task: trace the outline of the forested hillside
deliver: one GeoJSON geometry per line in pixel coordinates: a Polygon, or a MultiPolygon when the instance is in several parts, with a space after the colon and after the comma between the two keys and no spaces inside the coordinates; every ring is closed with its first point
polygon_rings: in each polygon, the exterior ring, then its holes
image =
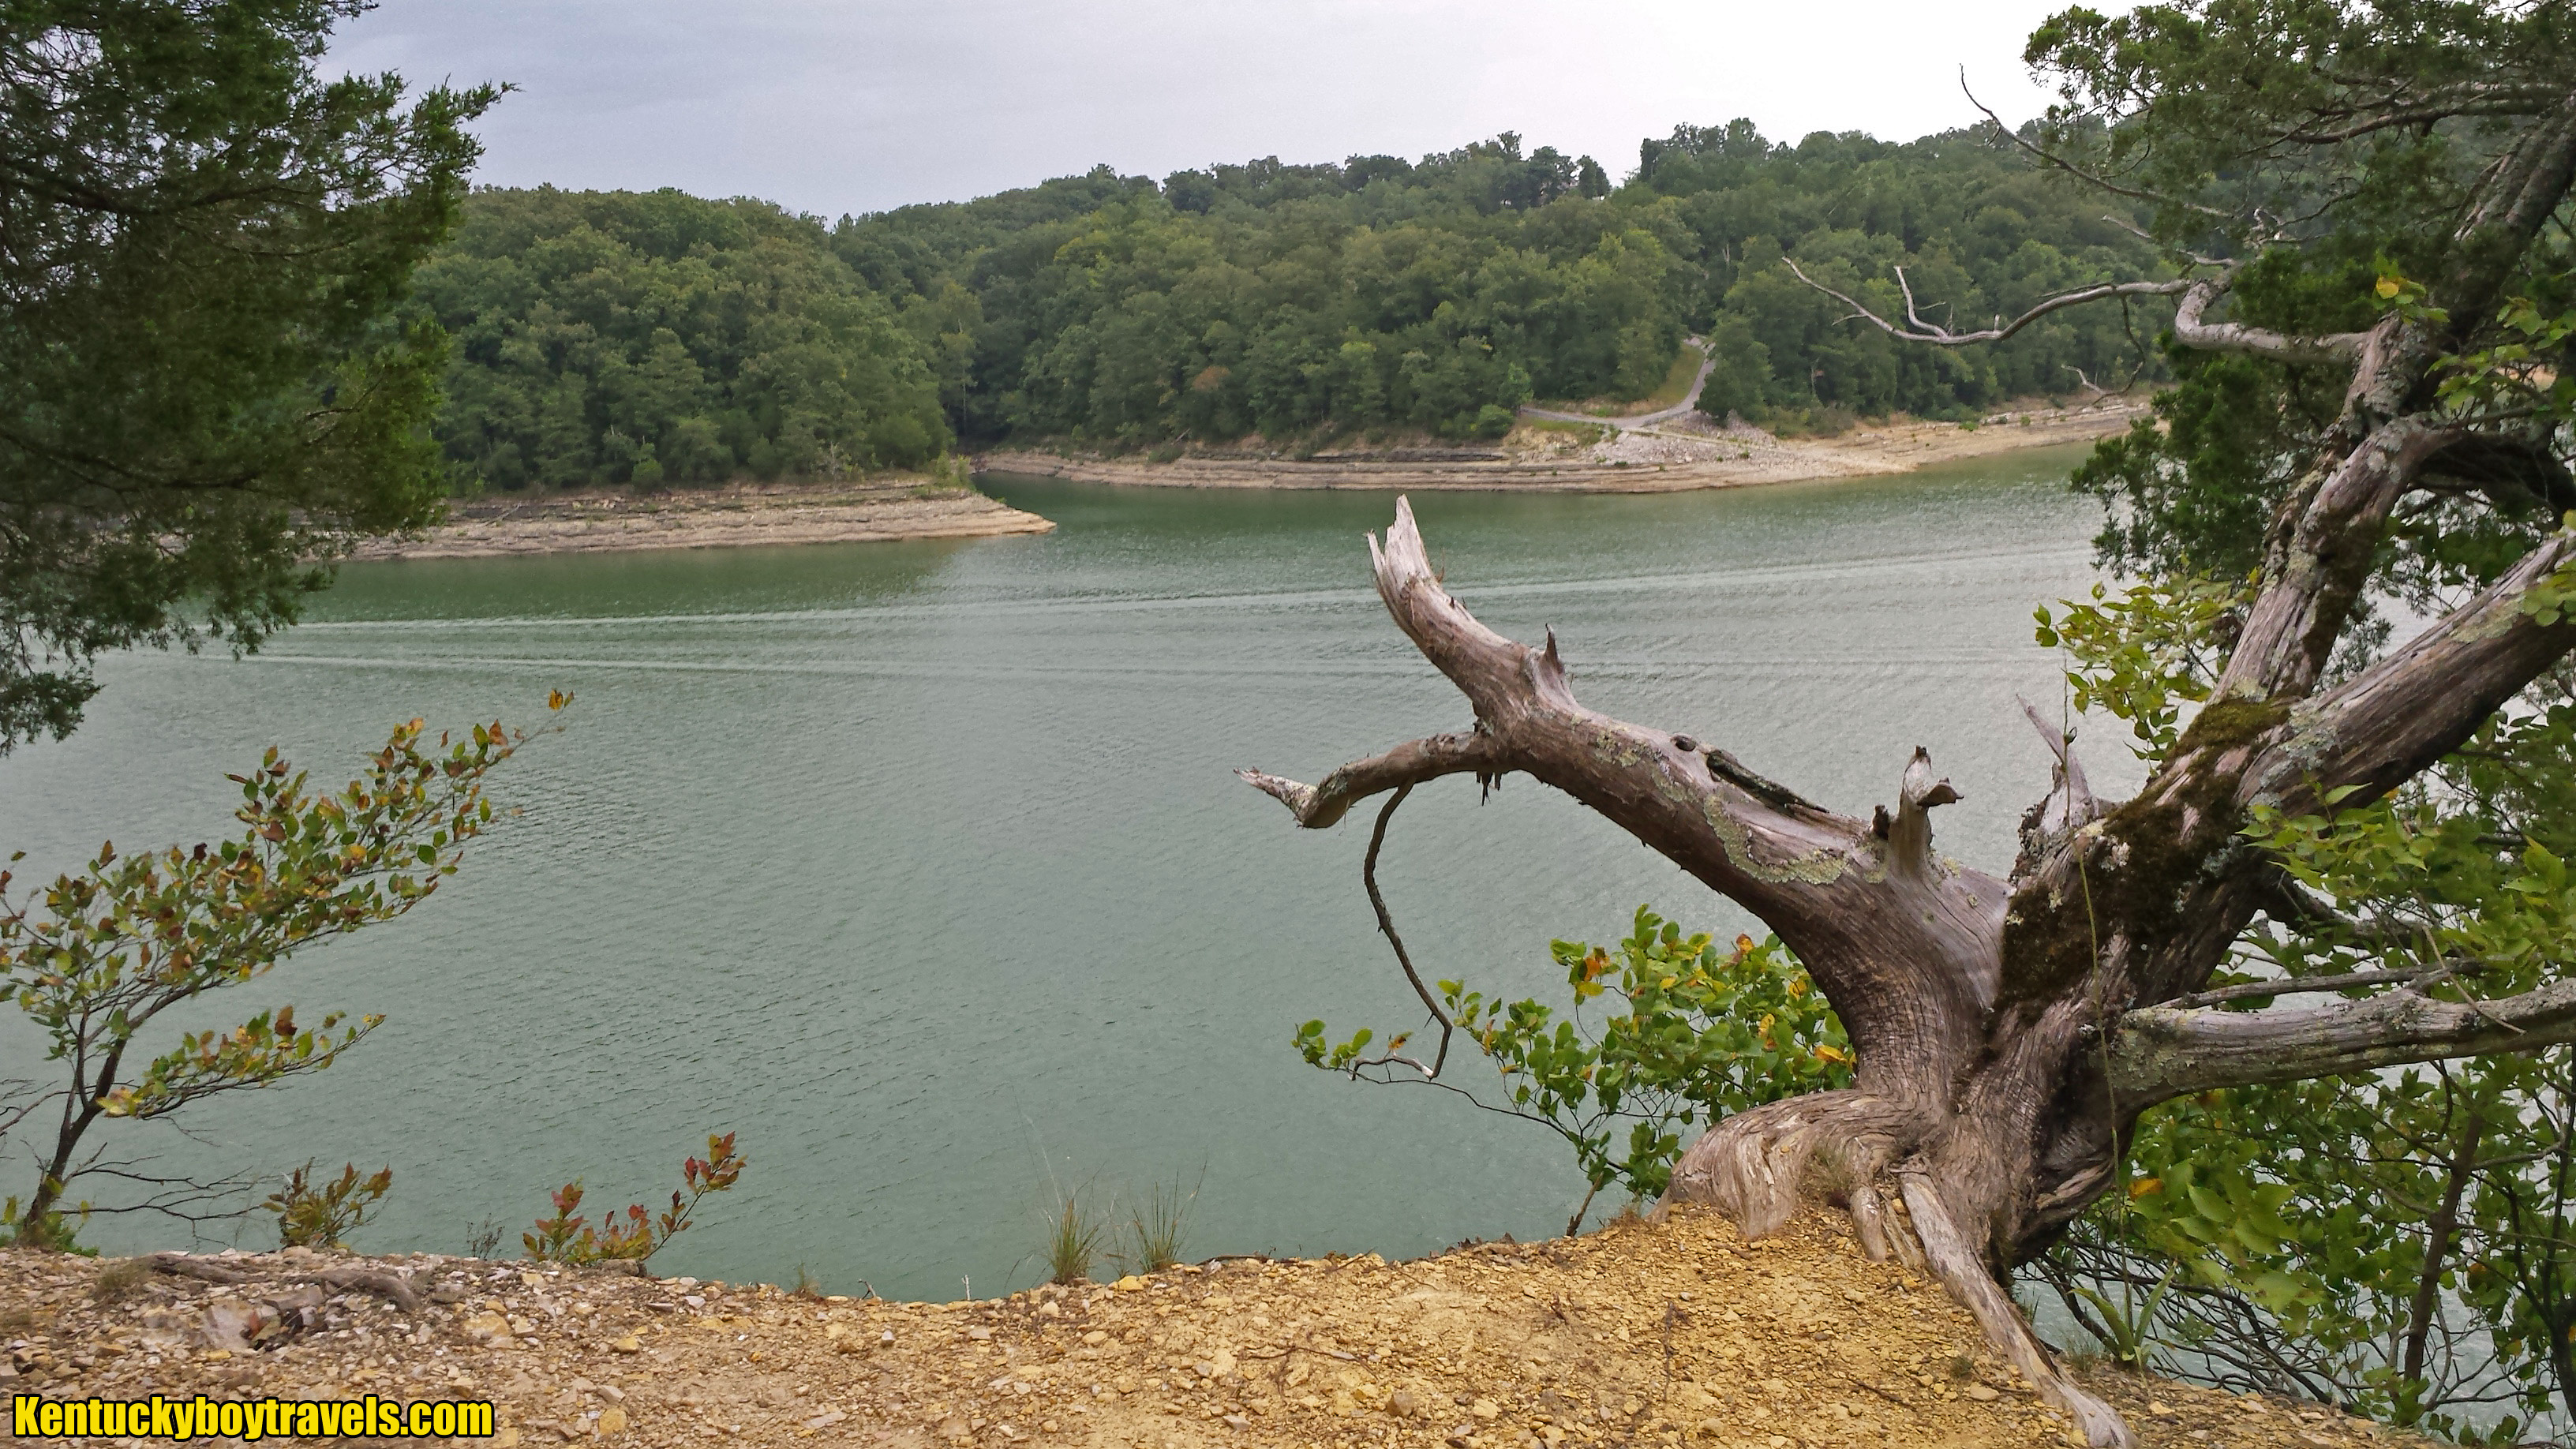
{"type": "Polygon", "coordinates": [[[2154,273],[2152,249],[2104,215],[2101,196],[2037,169],[2004,137],[1958,131],[1903,144],[1822,133],[1781,146],[1741,121],[1644,142],[1637,171],[1614,192],[1599,165],[1505,136],[1413,162],[1383,155],[1305,167],[1266,160],[1151,179],[1098,170],[970,202],[917,206],[825,226],[755,201],[706,202],[680,195],[486,191],[472,198],[462,238],[422,276],[421,296],[459,341],[440,437],[465,476],[497,487],[762,476],[921,465],[958,438],[1057,437],[1130,445],[1397,430],[1495,436],[1528,400],[1641,397],[1664,378],[1685,335],[1706,335],[1719,360],[1703,405],[1760,419],[1783,409],[1964,416],[2004,396],[2125,384],[2151,362],[2162,311],[2095,308],[2053,316],[2006,345],[1955,352],[1897,345],[1788,273],[1785,254],[1819,280],[1901,313],[1892,267],[1903,264],[1926,317],[1976,323],[2084,279],[2154,273]]]}
{"type": "Polygon", "coordinates": [[[756,201],[709,202],[676,193],[571,193],[551,189],[477,192],[457,239],[417,275],[417,299],[455,338],[438,438],[465,477],[502,489],[606,483],[710,482],[737,476],[820,476],[929,463],[953,442],[924,342],[903,326],[898,303],[869,290],[833,253],[819,224],[756,201]]]}

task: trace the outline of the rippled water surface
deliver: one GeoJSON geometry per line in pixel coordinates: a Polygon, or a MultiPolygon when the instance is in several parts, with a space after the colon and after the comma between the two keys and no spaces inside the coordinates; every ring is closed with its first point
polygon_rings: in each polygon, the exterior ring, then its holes
{"type": "MultiPolygon", "coordinates": [[[[1042,1210],[1060,1188],[1129,1200],[1154,1181],[1199,1184],[1190,1250],[1411,1253],[1466,1237],[1558,1230],[1582,1188],[1553,1138],[1417,1090],[1358,1087],[1304,1067],[1286,1045],[1299,1020],[1411,1025],[1359,883],[1360,828],[1306,835],[1229,772],[1250,764],[1312,780],[1343,759],[1467,721],[1465,706],[1391,628],[1368,585],[1362,534],[1390,516],[1386,494],[1127,490],[995,476],[987,488],[1062,525],[1044,538],[352,566],[302,625],[253,659],[152,654],[117,659],[81,733],[0,759],[0,838],[49,873],[111,838],[124,848],[220,834],[238,770],[273,740],[320,775],[343,777],[396,720],[532,719],[550,686],[578,692],[568,731],[535,744],[495,784],[516,817],[412,918],[300,956],[198,1027],[277,1001],[387,1013],[383,1031],[327,1075],[210,1107],[192,1140],[112,1123],[99,1133],[193,1172],[390,1162],[397,1188],[361,1247],[455,1251],[487,1217],[517,1232],[570,1177],[618,1203],[670,1190],[680,1157],[711,1127],[739,1130],[751,1170],[661,1262],[699,1276],[780,1278],[803,1264],[833,1289],[950,1297],[1032,1281],[1042,1210]]],[[[2011,699],[2058,700],[2054,661],[2029,643],[2031,608],[2085,586],[2091,515],[2061,487],[2071,454],[2054,451],[1898,480],[1646,497],[1430,495],[1418,513],[1450,586],[1497,629],[1530,638],[1552,623],[1588,704],[1709,739],[1834,807],[1867,814],[1920,742],[1968,797],[1939,818],[1946,853],[2000,868],[2020,809],[2045,788],[2045,756],[2011,699]]],[[[1750,923],[1614,830],[1524,778],[1480,807],[1471,780],[1424,788],[1394,824],[1382,879],[1417,955],[1438,975],[1545,990],[1551,936],[1612,937],[1641,901],[1728,933],[1750,923]]],[[[0,1079],[42,1070],[17,1023],[0,1030],[0,1079]]],[[[127,1221],[92,1229],[105,1242],[170,1241],[173,1228],[127,1221]]],[[[2090,751],[2097,779],[2120,784],[2125,753],[2106,737],[2090,751]]],[[[10,1147],[0,1192],[24,1192],[24,1143],[10,1147]]]]}

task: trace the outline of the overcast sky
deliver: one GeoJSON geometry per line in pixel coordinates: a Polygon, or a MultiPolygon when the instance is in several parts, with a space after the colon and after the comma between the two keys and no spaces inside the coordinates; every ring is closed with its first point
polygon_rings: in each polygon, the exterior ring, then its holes
{"type": "Polygon", "coordinates": [[[341,33],[334,59],[353,70],[398,70],[414,82],[504,80],[519,86],[483,125],[485,183],[683,189],[704,195],[755,195],[826,216],[979,195],[1105,164],[1130,174],[1272,155],[1294,163],[1381,152],[1413,157],[1505,131],[1599,159],[1616,178],[1635,168],[1639,138],[1746,115],[1777,140],[1830,128],[1904,139],[1976,119],[1957,84],[1961,66],[1980,96],[2011,121],[2035,115],[2047,98],[2018,62],[2026,33],[2069,0],[1699,0],[1597,0],[1589,5],[1529,0],[712,0],[389,0],[341,33]]]}

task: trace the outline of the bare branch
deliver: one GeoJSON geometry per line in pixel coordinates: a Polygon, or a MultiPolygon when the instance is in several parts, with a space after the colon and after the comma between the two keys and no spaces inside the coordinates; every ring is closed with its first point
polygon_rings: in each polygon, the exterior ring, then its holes
{"type": "MultiPolygon", "coordinates": [[[[1853,297],[1809,278],[1792,258],[1782,260],[1801,282],[1852,307],[1854,316],[1843,320],[1866,320],[1899,340],[1942,346],[1957,346],[2006,340],[2046,315],[2075,306],[2115,297],[2178,294],[2198,284],[2186,278],[2160,282],[2103,283],[2048,297],[2008,323],[1998,318],[1993,326],[1973,332],[1958,333],[1924,322],[1914,315],[1909,285],[1905,288],[1908,298],[1908,325],[1900,326],[1883,319],[1853,297]]],[[[1901,268],[1897,274],[1903,286],[1901,268]]]]}
{"type": "Polygon", "coordinates": [[[2379,660],[2360,676],[2291,715],[2291,731],[2263,755],[2249,772],[2244,794],[2295,810],[2312,808],[2323,791],[2351,784],[2373,795],[2396,787],[2466,740],[2493,712],[2576,648],[2576,618],[2544,626],[2524,608],[2534,590],[2554,583],[2576,559],[2576,531],[2562,530],[2526,556],[2500,580],[2436,626],[2379,660]]]}
{"type": "Polygon", "coordinates": [[[1422,1073],[1426,1078],[1436,1078],[1444,1065],[1456,1024],[1420,977],[1393,922],[1376,877],[1377,864],[1391,817],[1410,792],[1411,784],[1397,789],[1379,813],[1364,860],[1363,881],[1380,929],[1389,942],[1405,976],[1431,1016],[1441,1027],[1440,1043],[1432,1065],[1422,1073]]]}
{"type": "Polygon", "coordinates": [[[1935,867],[1931,846],[1930,810],[1963,799],[1947,778],[1934,778],[1928,750],[1918,745],[1901,780],[1899,805],[1887,833],[1889,865],[1921,875],[1935,867]]]}
{"type": "Polygon", "coordinates": [[[1503,751],[1492,737],[1480,732],[1438,735],[1400,745],[1378,756],[1344,765],[1314,787],[1251,769],[1237,770],[1237,776],[1287,805],[1301,827],[1320,830],[1338,823],[1354,803],[1390,789],[1404,789],[1442,776],[1472,772],[1484,776],[1500,775],[1506,768],[1503,751]]]}
{"type": "Polygon", "coordinates": [[[2400,982],[2419,989],[2437,978],[2458,974],[2455,967],[2445,966],[2429,971],[2414,969],[2375,970],[2320,977],[2278,979],[2235,984],[2182,997],[2164,1005],[2175,1010],[2215,1005],[2237,1000],[2305,994],[2318,994],[2400,982]]]}
{"type": "Polygon", "coordinates": [[[2114,194],[2159,205],[2175,206],[2210,217],[2229,220],[2239,219],[2219,209],[2204,204],[2171,199],[2160,194],[2120,185],[2074,164],[2025,140],[1979,99],[1967,85],[1964,64],[1959,73],[1961,89],[1973,106],[1985,115],[1996,131],[2022,150],[2048,166],[2065,172],[2091,185],[2114,194]]]}
{"type": "MultiPolygon", "coordinates": [[[[1897,869],[1898,847],[1855,820],[1815,807],[1692,737],[1633,725],[1587,709],[1574,698],[1552,632],[1543,648],[1532,649],[1487,629],[1441,586],[1407,501],[1400,501],[1385,540],[1370,539],[1378,589],[1396,623],[1476,708],[1475,731],[1426,739],[1345,767],[1314,788],[1253,770],[1242,777],[1286,804],[1310,829],[1337,821],[1359,797],[1447,774],[1521,772],[1564,791],[1759,917],[1807,962],[1855,1038],[1889,1064],[1948,1058],[1965,1048],[1964,1026],[1993,986],[1993,944],[2009,894],[2002,882],[1917,851],[1897,869]],[[1917,994],[1924,991],[1957,999],[1956,1017],[1916,1009],[1917,994]]],[[[1909,773],[1905,809],[1928,841],[1921,813],[1955,794],[1931,779],[1927,765],[1909,773]]]]}
{"type": "Polygon", "coordinates": [[[2576,981],[2558,981],[2515,996],[2479,1002],[2442,1002],[2412,991],[2396,991],[2360,1001],[2253,1012],[2157,1007],[2134,1009],[2122,1015],[2108,1050],[2108,1080],[2123,1103],[2149,1104],[2204,1090],[2353,1073],[2385,1067],[2500,1052],[2523,1052],[2576,1041],[2576,981]]]}
{"type": "Polygon", "coordinates": [[[2015,697],[2029,722],[2049,747],[2054,757],[2051,794],[2037,822],[2044,835],[2086,824],[2100,815],[2101,809],[2080,764],[2072,752],[2073,734],[2047,721],[2028,700],[2015,697]]]}
{"type": "Polygon", "coordinates": [[[2173,324],[2176,339],[2187,346],[2204,350],[2245,353],[2294,362],[2349,364],[2359,357],[2371,334],[2360,332],[2312,336],[2293,335],[2233,322],[2212,322],[2205,319],[2205,310],[2226,290],[2228,277],[2195,280],[2182,290],[2183,300],[2178,304],[2173,324]]]}
{"type": "Polygon", "coordinates": [[[2390,101],[2372,113],[2346,112],[2354,117],[2343,124],[2285,132],[2281,140],[2292,144],[2323,145],[2342,143],[2385,130],[2418,127],[2458,116],[2530,116],[2564,102],[2563,92],[2545,86],[2468,83],[2439,89],[2411,102],[2390,101]]]}
{"type": "Polygon", "coordinates": [[[2264,569],[2265,581],[2214,688],[2213,699],[2298,697],[2313,688],[2362,588],[2387,516],[2431,459],[2453,440],[2448,430],[2409,417],[2382,426],[2338,462],[2302,500],[2291,500],[2298,513],[2275,541],[2264,569]]]}
{"type": "MultiPolygon", "coordinates": [[[[398,1273],[362,1267],[339,1267],[277,1275],[272,1281],[318,1284],[346,1291],[365,1291],[390,1300],[406,1311],[416,1311],[420,1303],[406,1278],[398,1273]]],[[[204,1258],[178,1252],[163,1252],[150,1255],[144,1260],[156,1271],[232,1286],[261,1280],[260,1276],[204,1258]]]]}

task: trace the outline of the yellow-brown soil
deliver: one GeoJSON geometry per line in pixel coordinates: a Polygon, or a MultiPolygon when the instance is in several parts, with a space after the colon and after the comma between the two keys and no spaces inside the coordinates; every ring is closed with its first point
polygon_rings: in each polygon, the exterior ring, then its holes
{"type": "Polygon", "coordinates": [[[475,499],[452,507],[450,522],[417,538],[373,540],[352,555],[360,559],[484,557],[531,554],[971,537],[1052,531],[1054,523],[966,490],[922,487],[916,480],[869,484],[742,484],[641,494],[603,492],[475,499]]]}
{"type": "MultiPolygon", "coordinates": [[[[1749,1246],[1721,1218],[1684,1208],[1662,1223],[1624,1223],[1581,1240],[1472,1246],[1414,1262],[1236,1260],[977,1303],[894,1303],[460,1258],[243,1255],[193,1260],[244,1281],[227,1284],[27,1251],[0,1252],[0,1341],[9,1341],[8,1387],[57,1397],[186,1395],[498,1399],[504,1448],[601,1437],[643,1446],[820,1441],[924,1449],[1033,1443],[1147,1449],[1228,1445],[1480,1449],[1688,1446],[1692,1449],[2029,1446],[2064,1442],[2066,1422],[2037,1402],[1936,1286],[1860,1257],[1836,1214],[1819,1214],[1749,1246]],[[288,1280],[334,1264],[402,1274],[416,1305],[288,1280]]],[[[2332,1446],[2399,1437],[2312,1405],[2227,1395],[2156,1380],[2095,1379],[2151,1446],[2332,1446]]]]}

